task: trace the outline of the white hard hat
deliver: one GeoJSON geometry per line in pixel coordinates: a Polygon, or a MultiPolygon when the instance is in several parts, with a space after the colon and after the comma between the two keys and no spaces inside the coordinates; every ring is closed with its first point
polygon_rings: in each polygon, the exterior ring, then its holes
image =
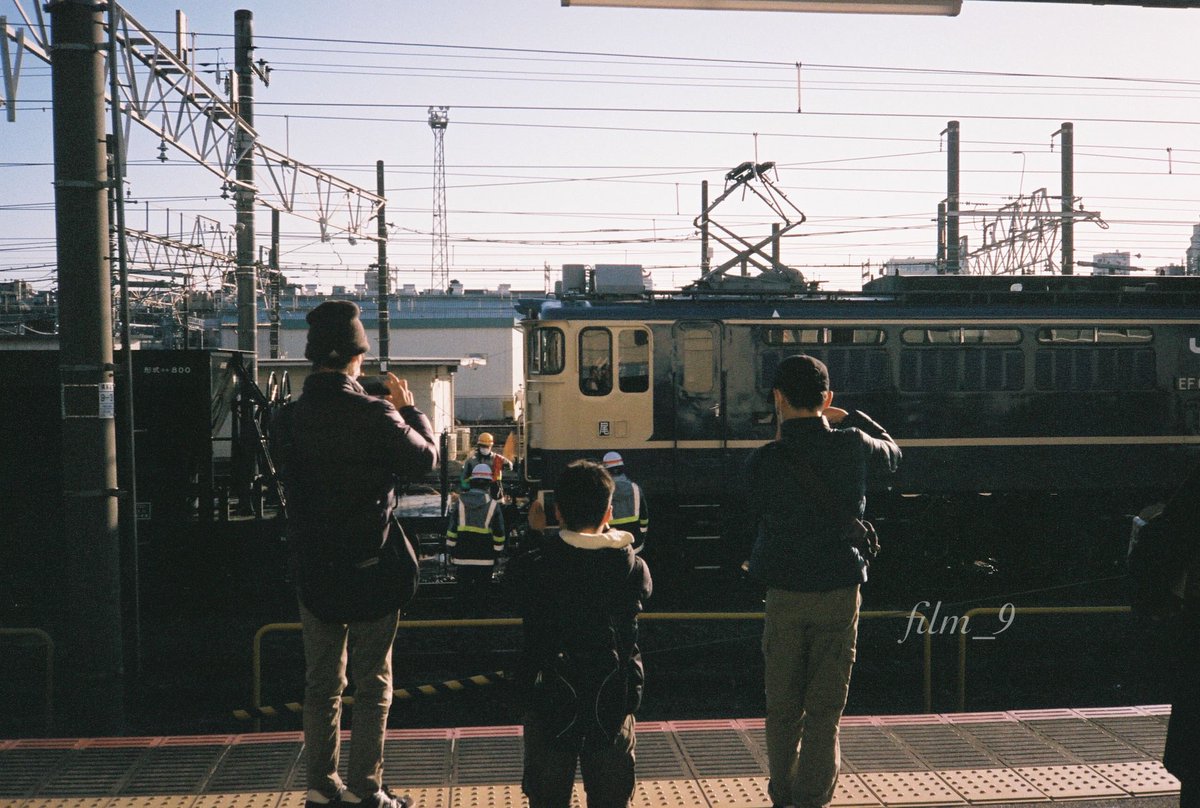
{"type": "Polygon", "coordinates": [[[480,479],[491,480],[493,476],[491,466],[481,463],[472,468],[471,479],[480,479]]]}
{"type": "Polygon", "coordinates": [[[611,468],[623,466],[624,462],[622,457],[618,452],[610,451],[605,454],[603,458],[603,465],[607,468],[611,468]]]}

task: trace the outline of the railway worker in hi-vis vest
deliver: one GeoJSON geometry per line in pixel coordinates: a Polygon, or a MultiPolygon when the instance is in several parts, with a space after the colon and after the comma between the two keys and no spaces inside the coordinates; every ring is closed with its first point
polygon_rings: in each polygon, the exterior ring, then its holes
{"type": "Polygon", "coordinates": [[[474,471],[479,464],[489,466],[492,483],[489,488],[489,492],[494,499],[502,500],[504,496],[502,481],[504,471],[512,471],[513,465],[512,461],[500,453],[493,452],[494,438],[491,433],[484,432],[478,437],[476,450],[463,463],[460,486],[463,491],[470,489],[474,471]]]}
{"type": "Polygon", "coordinates": [[[505,544],[505,526],[500,502],[490,495],[489,490],[493,483],[491,466],[478,463],[472,470],[469,480],[469,490],[460,495],[456,504],[452,505],[446,536],[446,546],[455,569],[457,608],[461,615],[480,615],[484,612],[497,557],[503,552],[505,544]]]}
{"type": "Polygon", "coordinates": [[[634,538],[633,549],[634,554],[640,554],[645,545],[649,522],[649,513],[644,494],[640,486],[628,478],[622,456],[617,451],[610,451],[603,456],[603,464],[612,476],[615,486],[612,503],[613,515],[609,522],[609,526],[632,533],[634,538]]]}

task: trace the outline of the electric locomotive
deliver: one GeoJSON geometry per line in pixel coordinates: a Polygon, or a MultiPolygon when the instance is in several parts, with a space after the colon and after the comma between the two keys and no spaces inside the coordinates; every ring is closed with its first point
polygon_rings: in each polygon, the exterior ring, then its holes
{"type": "Polygon", "coordinates": [[[885,426],[905,452],[898,474],[872,482],[868,514],[892,522],[916,542],[949,541],[942,533],[969,517],[991,537],[989,546],[958,548],[968,556],[990,553],[1019,530],[996,522],[998,515],[1043,525],[1033,542],[1095,544],[1094,530],[1071,527],[1076,514],[1122,514],[1175,487],[1200,457],[1200,278],[1108,276],[892,276],[869,282],[861,292],[780,291],[743,284],[733,291],[694,289],[671,293],[605,294],[602,285],[518,304],[526,347],[522,454],[530,485],[550,490],[561,467],[575,459],[617,450],[651,501],[651,542],[690,569],[733,569],[744,559],[753,515],[745,512],[744,463],[751,450],[776,436],[777,423],[769,388],[781,358],[805,352],[828,365],[837,407],[863,410],[885,426]]]}

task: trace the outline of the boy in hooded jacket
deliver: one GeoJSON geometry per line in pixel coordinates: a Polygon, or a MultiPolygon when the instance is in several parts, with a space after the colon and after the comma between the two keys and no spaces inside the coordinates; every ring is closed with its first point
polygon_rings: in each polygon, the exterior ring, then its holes
{"type": "Polygon", "coordinates": [[[637,616],[653,588],[648,566],[633,551],[633,535],[608,528],[614,483],[602,465],[581,459],[570,464],[560,476],[555,503],[562,529],[542,547],[514,560],[511,571],[524,624],[524,648],[517,682],[524,700],[524,790],[531,808],[568,808],[577,762],[580,767],[589,808],[625,808],[634,792],[634,714],[640,703],[644,676],[637,641],[637,616]]]}

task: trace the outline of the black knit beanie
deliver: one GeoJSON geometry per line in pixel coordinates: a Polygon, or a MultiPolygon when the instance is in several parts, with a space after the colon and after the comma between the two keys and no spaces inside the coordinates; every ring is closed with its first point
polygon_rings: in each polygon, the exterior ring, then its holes
{"type": "Polygon", "coordinates": [[[309,328],[305,357],[313,362],[336,366],[343,365],[353,357],[370,350],[365,330],[359,318],[360,308],[352,301],[332,300],[320,304],[306,315],[309,328]]]}

